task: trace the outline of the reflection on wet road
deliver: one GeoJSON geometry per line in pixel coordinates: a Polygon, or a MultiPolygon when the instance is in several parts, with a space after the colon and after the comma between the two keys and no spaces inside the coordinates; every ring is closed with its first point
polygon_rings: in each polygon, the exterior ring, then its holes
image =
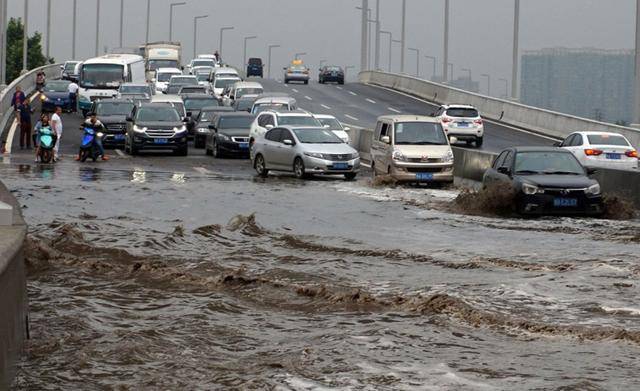
{"type": "Polygon", "coordinates": [[[53,168],[18,163],[0,166],[0,175],[21,202],[31,229],[28,251],[32,338],[21,366],[17,389],[150,389],[407,390],[426,389],[476,390],[535,389],[590,390],[636,388],[640,346],[639,267],[636,254],[640,237],[640,222],[557,218],[526,220],[467,216],[451,213],[448,206],[457,195],[456,190],[371,187],[365,178],[355,182],[327,179],[302,182],[286,176],[256,179],[246,162],[198,160],[173,165],[172,157],[160,164],[133,161],[81,166],[66,161],[53,168]]]}

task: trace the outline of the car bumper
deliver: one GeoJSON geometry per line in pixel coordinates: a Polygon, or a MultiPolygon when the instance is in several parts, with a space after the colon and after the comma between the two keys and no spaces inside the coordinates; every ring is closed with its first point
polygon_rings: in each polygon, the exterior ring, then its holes
{"type": "Polygon", "coordinates": [[[339,82],[344,80],[344,76],[336,75],[337,76],[329,75],[323,75],[325,76],[321,76],[321,79],[326,82],[339,82]]]}
{"type": "Polygon", "coordinates": [[[450,183],[454,181],[453,167],[453,163],[436,164],[426,165],[422,164],[400,163],[396,163],[391,169],[391,177],[399,182],[417,182],[422,183],[439,182],[450,183]]]}
{"type": "Polygon", "coordinates": [[[263,70],[260,68],[253,69],[249,68],[248,70],[247,68],[247,76],[260,75],[264,74],[263,73],[263,70]]]}
{"type": "Polygon", "coordinates": [[[484,133],[484,127],[475,127],[463,128],[444,126],[443,124],[443,128],[448,136],[453,136],[463,141],[474,140],[479,137],[483,137],[484,133]]]}
{"type": "Polygon", "coordinates": [[[243,156],[250,156],[250,150],[249,143],[239,143],[231,141],[220,141],[218,138],[218,145],[221,151],[226,154],[236,155],[243,156]]]}
{"type": "Polygon", "coordinates": [[[517,200],[517,209],[520,214],[527,215],[577,215],[596,216],[603,213],[603,200],[602,195],[592,196],[583,195],[577,196],[568,196],[564,197],[551,194],[544,194],[528,195],[520,194],[517,200]],[[556,199],[574,199],[577,201],[575,206],[557,206],[556,199]]]}
{"type": "Polygon", "coordinates": [[[123,146],[125,143],[125,133],[123,132],[121,133],[105,133],[102,140],[103,146],[108,147],[112,147],[123,146]]]}
{"type": "Polygon", "coordinates": [[[320,175],[325,174],[334,174],[357,173],[360,171],[360,160],[359,158],[347,161],[338,162],[306,156],[303,159],[305,166],[305,172],[308,174],[316,174],[320,175]]]}
{"type": "Polygon", "coordinates": [[[291,81],[309,81],[310,78],[309,75],[293,74],[287,74],[286,76],[285,74],[285,79],[291,81]]]}
{"type": "Polygon", "coordinates": [[[55,100],[49,100],[47,101],[42,101],[42,110],[47,111],[53,111],[56,107],[60,107],[64,110],[73,110],[74,108],[70,100],[59,101],[55,100]]]}
{"type": "Polygon", "coordinates": [[[133,135],[132,143],[135,148],[139,150],[170,150],[174,151],[185,148],[188,146],[187,133],[185,132],[177,136],[169,138],[154,138],[142,133],[137,133],[133,135]],[[159,140],[165,140],[160,142],[159,140]]]}
{"type": "Polygon", "coordinates": [[[584,163],[584,166],[595,169],[602,168],[607,169],[630,170],[637,170],[639,166],[638,159],[612,160],[602,160],[590,159],[588,157],[584,163]]]}

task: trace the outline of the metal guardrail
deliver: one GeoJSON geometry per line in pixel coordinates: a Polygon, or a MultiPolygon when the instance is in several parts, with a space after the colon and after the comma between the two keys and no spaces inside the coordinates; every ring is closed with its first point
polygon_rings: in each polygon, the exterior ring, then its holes
{"type": "Polygon", "coordinates": [[[558,139],[562,139],[575,131],[588,131],[592,130],[614,132],[625,135],[633,145],[640,148],[640,130],[634,128],[619,126],[529,106],[506,100],[486,96],[458,89],[445,85],[409,76],[376,71],[364,71],[359,74],[360,82],[388,88],[409,94],[437,104],[449,104],[454,103],[474,105],[487,118],[501,123],[558,139]]]}
{"type": "Polygon", "coordinates": [[[22,89],[25,95],[30,95],[36,90],[36,76],[39,71],[44,71],[47,80],[58,78],[60,75],[60,67],[62,64],[53,64],[33,69],[18,78],[0,92],[0,113],[2,116],[0,119],[0,133],[1,147],[3,150],[6,143],[6,132],[8,122],[13,119],[11,103],[12,98],[17,86],[21,86],[22,89]]]}

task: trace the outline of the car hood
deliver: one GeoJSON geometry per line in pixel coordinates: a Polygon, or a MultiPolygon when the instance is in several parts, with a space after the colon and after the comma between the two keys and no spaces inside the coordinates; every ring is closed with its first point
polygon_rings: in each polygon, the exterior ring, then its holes
{"type": "Polygon", "coordinates": [[[358,152],[346,143],[341,143],[339,144],[300,144],[302,149],[308,152],[311,152],[327,154],[353,154],[358,152]]]}
{"type": "Polygon", "coordinates": [[[68,99],[69,97],[69,93],[67,92],[47,92],[43,93],[43,95],[48,98],[53,100],[54,99],[68,99]]]}
{"type": "Polygon", "coordinates": [[[151,121],[147,122],[136,122],[137,127],[145,127],[155,129],[160,129],[164,130],[168,129],[181,128],[184,126],[184,122],[168,122],[154,121],[151,121]]]}
{"type": "Polygon", "coordinates": [[[598,182],[583,175],[521,175],[517,178],[522,182],[533,184],[540,187],[553,188],[562,188],[579,189],[586,188],[598,182]]]}
{"type": "Polygon", "coordinates": [[[239,128],[235,128],[231,129],[225,129],[219,130],[219,133],[222,134],[233,137],[249,137],[250,133],[250,129],[246,128],[245,129],[239,128]]]}
{"type": "Polygon", "coordinates": [[[449,145],[395,145],[394,148],[402,153],[405,157],[410,158],[442,158],[446,156],[451,149],[449,145]]]}
{"type": "Polygon", "coordinates": [[[126,122],[126,116],[122,115],[108,115],[106,116],[104,115],[99,116],[100,120],[103,124],[124,123],[126,122]]]}

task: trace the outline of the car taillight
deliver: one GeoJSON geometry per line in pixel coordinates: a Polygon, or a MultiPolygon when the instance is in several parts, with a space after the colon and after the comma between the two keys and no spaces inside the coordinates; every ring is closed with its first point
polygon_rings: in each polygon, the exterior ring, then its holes
{"type": "Polygon", "coordinates": [[[482,119],[478,119],[474,121],[474,124],[478,125],[482,125],[483,124],[483,120],[482,119]]]}
{"type": "Polygon", "coordinates": [[[585,152],[586,155],[589,156],[598,156],[602,154],[603,152],[602,150],[592,149],[586,149],[585,152]]]}
{"type": "Polygon", "coordinates": [[[452,119],[450,118],[444,117],[442,120],[443,123],[448,123],[452,121],[452,119]]]}
{"type": "Polygon", "coordinates": [[[628,151],[624,154],[628,157],[633,158],[638,158],[638,152],[635,150],[631,150],[633,151],[628,151]]]}

